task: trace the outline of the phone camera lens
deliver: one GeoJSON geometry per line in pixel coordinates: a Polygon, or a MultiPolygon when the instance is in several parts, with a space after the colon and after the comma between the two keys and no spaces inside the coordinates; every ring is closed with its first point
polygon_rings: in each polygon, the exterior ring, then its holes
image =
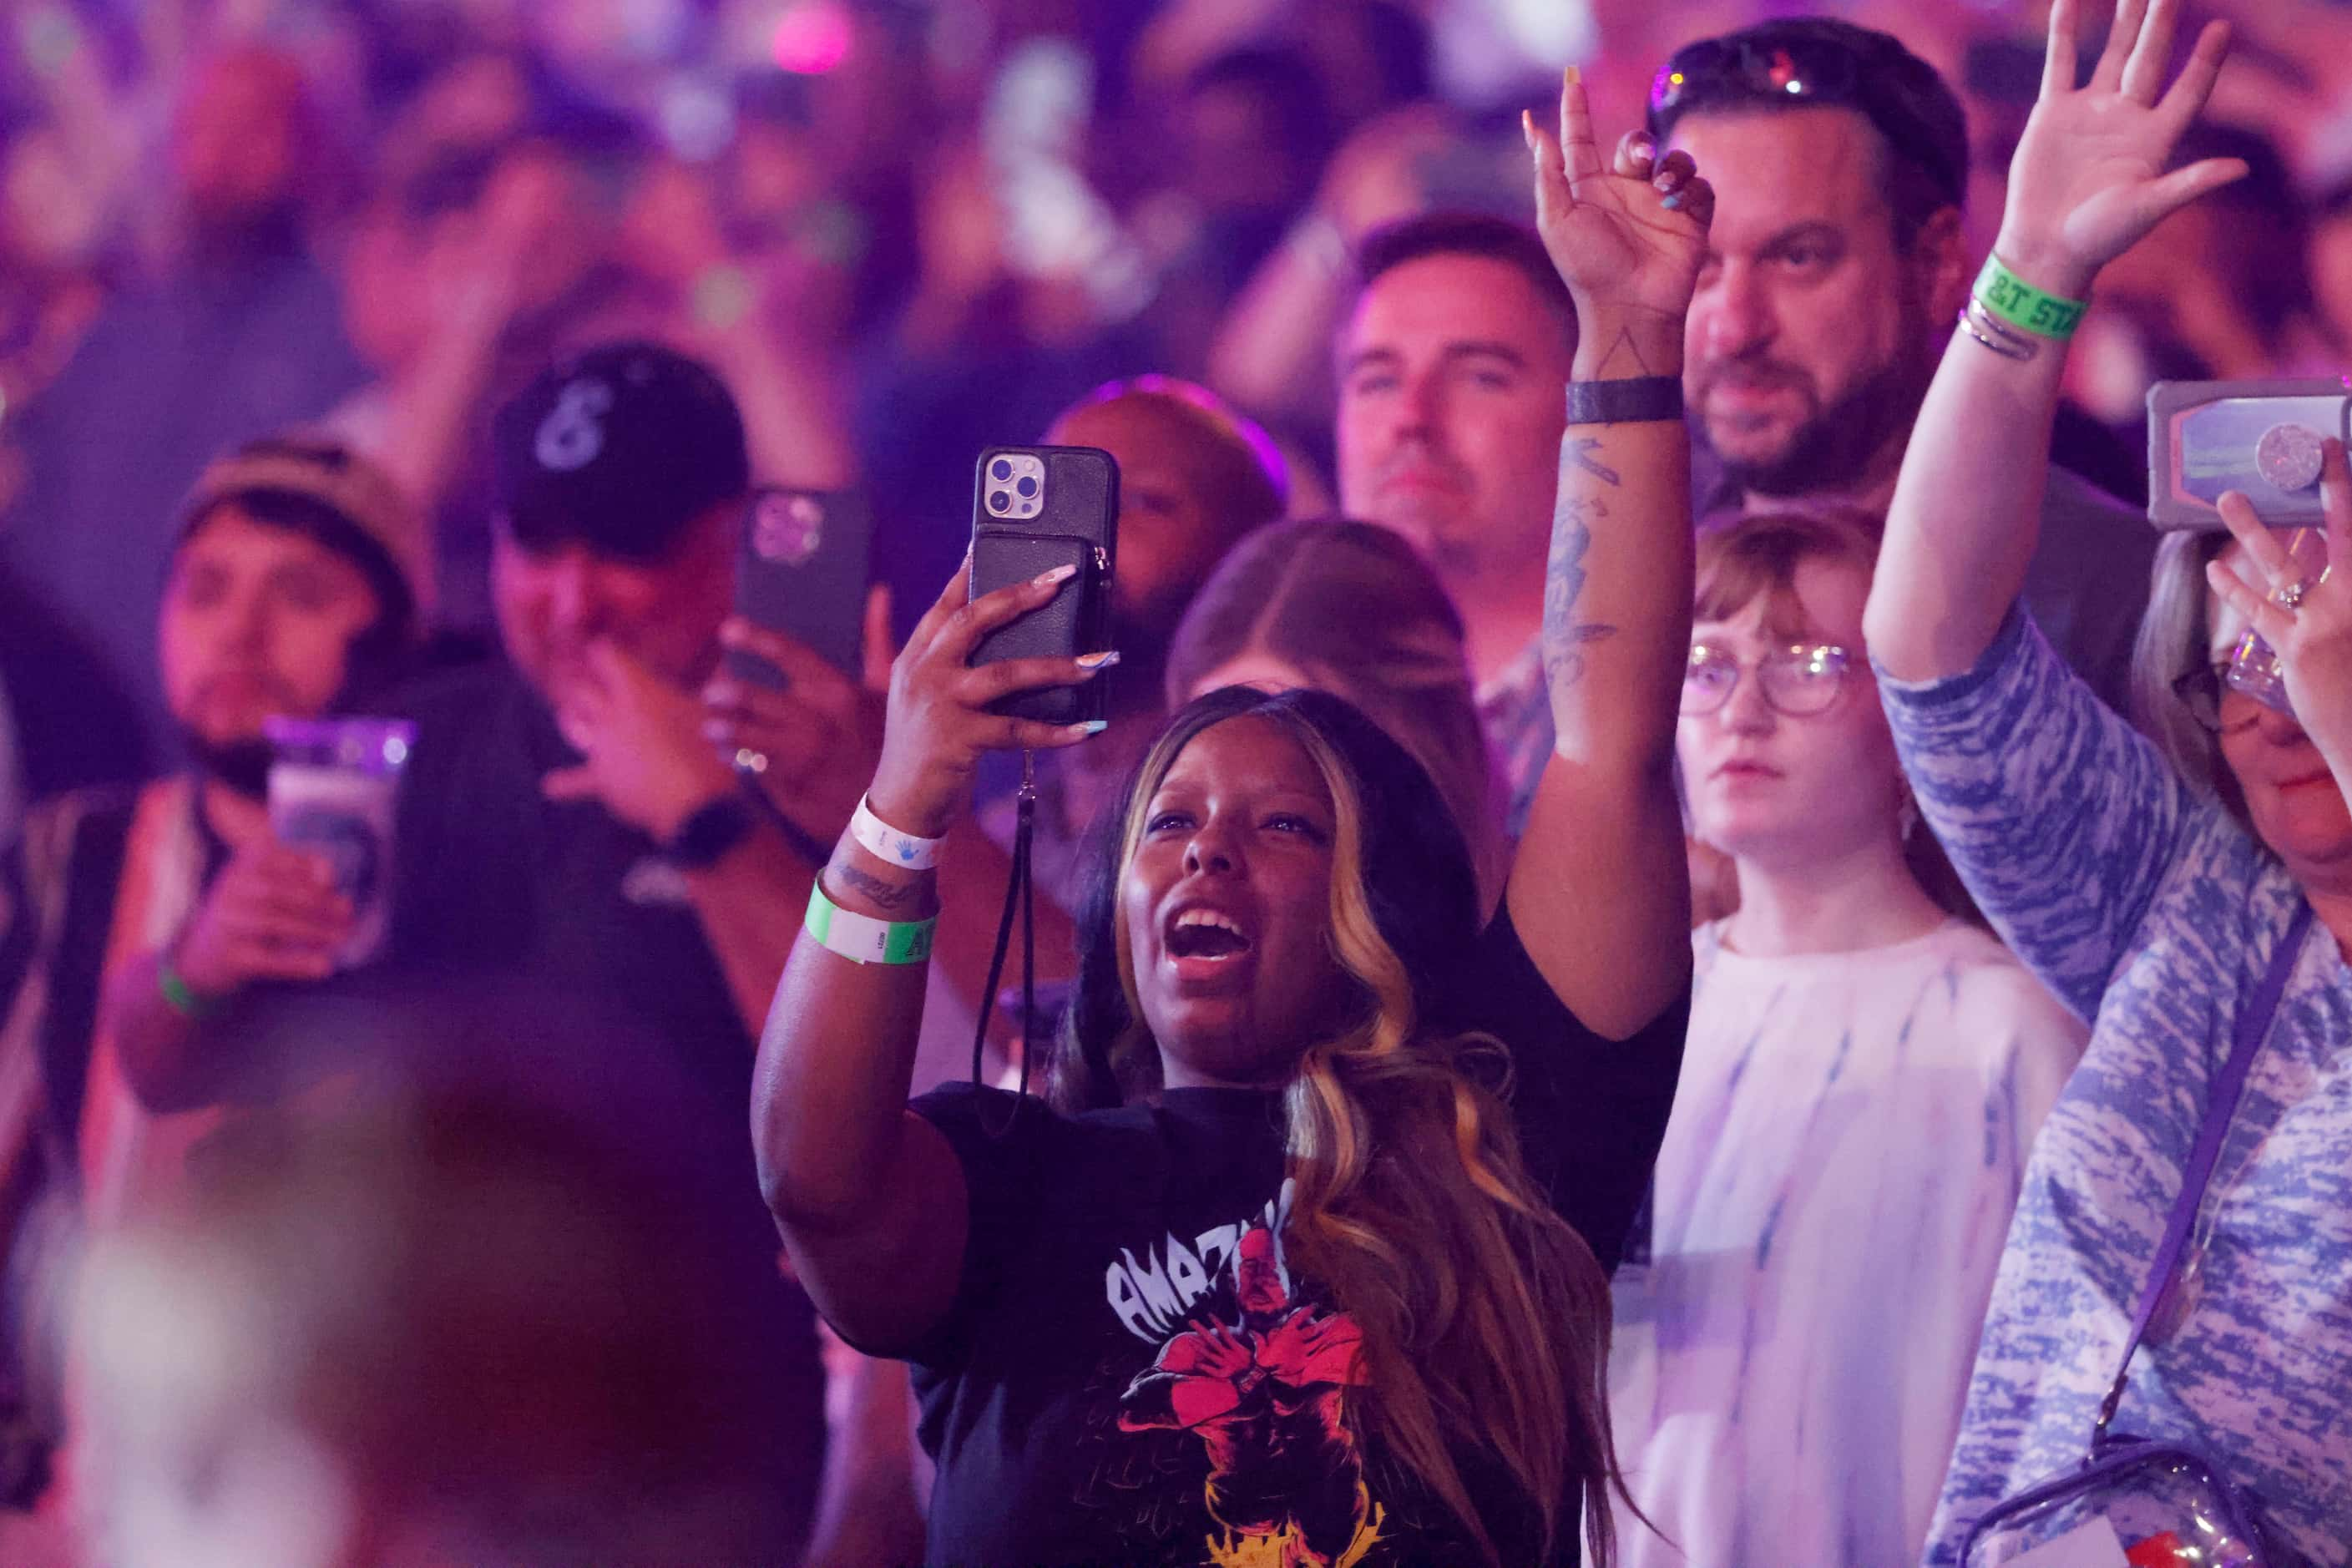
{"type": "Polygon", "coordinates": [[[1024,499],[1031,498],[1036,494],[1038,487],[1037,480],[1033,477],[1024,477],[1017,481],[1015,488],[1018,493],[1024,499]]]}
{"type": "Polygon", "coordinates": [[[990,509],[993,511],[1002,512],[1010,509],[1010,498],[1005,491],[997,490],[991,493],[989,500],[990,509]]]}
{"type": "Polygon", "coordinates": [[[1013,471],[1011,464],[1006,459],[999,458],[991,467],[992,477],[1001,481],[1010,479],[1013,471]]]}

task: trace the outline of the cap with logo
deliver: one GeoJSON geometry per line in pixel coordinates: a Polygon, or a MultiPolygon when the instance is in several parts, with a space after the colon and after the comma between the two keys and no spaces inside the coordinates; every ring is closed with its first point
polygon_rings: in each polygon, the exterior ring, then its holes
{"type": "Polygon", "coordinates": [[[553,364],[498,411],[493,426],[495,480],[502,525],[522,549],[545,552],[574,542],[625,560],[651,561],[667,553],[694,519],[750,493],[750,467],[744,426],[735,401],[719,377],[698,362],[650,342],[622,342],[591,347],[553,364]]]}

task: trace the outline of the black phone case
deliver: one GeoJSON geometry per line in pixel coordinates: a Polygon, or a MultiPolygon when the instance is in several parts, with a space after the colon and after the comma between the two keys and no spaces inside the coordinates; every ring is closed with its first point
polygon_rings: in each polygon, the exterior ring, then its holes
{"type": "MultiPolygon", "coordinates": [[[[1110,647],[1110,590],[1115,565],[1118,475],[1110,455],[1093,447],[990,447],[981,455],[975,468],[974,522],[970,584],[971,597],[1033,578],[1058,565],[1076,565],[1076,574],[1049,603],[983,638],[971,658],[974,665],[1012,658],[1073,657],[1110,647]],[[1046,471],[1040,515],[1016,522],[989,516],[984,505],[989,461],[1003,452],[1023,452],[1042,458],[1046,471]]],[[[1013,694],[992,705],[992,711],[1058,724],[1102,719],[1107,710],[1108,672],[1075,688],[1049,688],[1013,694]]]]}

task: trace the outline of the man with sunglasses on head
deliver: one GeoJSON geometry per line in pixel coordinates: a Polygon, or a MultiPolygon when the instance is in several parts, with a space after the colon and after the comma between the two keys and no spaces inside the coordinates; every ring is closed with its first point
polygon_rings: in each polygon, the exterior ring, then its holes
{"type": "MultiPolygon", "coordinates": [[[[1656,73],[1648,112],[1651,134],[1706,167],[1719,194],[1709,253],[1687,322],[1686,401],[1722,473],[1702,510],[1885,509],[1939,351],[1966,300],[1974,270],[1961,219],[1969,152],[1962,106],[1932,68],[1886,34],[1825,17],[1788,17],[1684,46],[1656,73]]],[[[2023,601],[2052,642],[2103,698],[2125,711],[2130,648],[2147,597],[2156,540],[2137,515],[2078,477],[2053,468],[2023,601]]]]}

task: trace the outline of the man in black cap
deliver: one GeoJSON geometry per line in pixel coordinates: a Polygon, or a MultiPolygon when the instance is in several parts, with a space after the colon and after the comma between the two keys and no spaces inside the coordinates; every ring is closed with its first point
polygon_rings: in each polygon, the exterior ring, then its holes
{"type": "MultiPolygon", "coordinates": [[[[1969,153],[1962,106],[1933,68],[1888,35],[1831,18],[1793,16],[1684,46],[1656,73],[1648,129],[1662,145],[1691,154],[1718,193],[1706,263],[1688,317],[1685,377],[1687,404],[1723,471],[1713,509],[1884,510],[1929,379],[1975,274],[1961,220],[1969,153]]],[[[2154,532],[2129,510],[2063,468],[2054,470],[2024,601],[2049,638],[2111,705],[2124,708],[2131,645],[2148,594],[2154,532]]]]}
{"type": "Polygon", "coordinates": [[[421,727],[403,818],[394,952],[409,962],[446,964],[522,963],[606,988],[724,1083],[740,1084],[809,887],[811,869],[751,804],[731,766],[702,734],[707,715],[696,693],[719,662],[719,631],[732,605],[737,541],[751,487],[742,423],[727,388],[702,365],[653,344],[626,342],[592,348],[548,370],[498,413],[493,430],[499,508],[492,589],[507,663],[444,679],[413,704],[421,727]]]}
{"type": "MultiPolygon", "coordinates": [[[[441,677],[404,708],[419,725],[400,816],[391,974],[455,981],[487,971],[542,984],[571,1016],[609,1018],[613,1032],[581,1041],[582,1053],[655,1043],[705,1092],[710,1144],[741,1170],[741,1239],[774,1257],[751,1159],[748,1110],[754,1044],[806,902],[813,875],[703,731],[709,715],[697,692],[717,668],[751,483],[743,423],[728,388],[704,365],[652,343],[625,342],[592,347],[551,366],[496,414],[492,431],[497,500],[491,587],[506,662],[441,677]]],[[[790,1346],[797,1374],[772,1413],[778,1530],[797,1535],[814,1504],[824,1433],[813,1312],[798,1290],[776,1282],[772,1342],[790,1346]]]]}

